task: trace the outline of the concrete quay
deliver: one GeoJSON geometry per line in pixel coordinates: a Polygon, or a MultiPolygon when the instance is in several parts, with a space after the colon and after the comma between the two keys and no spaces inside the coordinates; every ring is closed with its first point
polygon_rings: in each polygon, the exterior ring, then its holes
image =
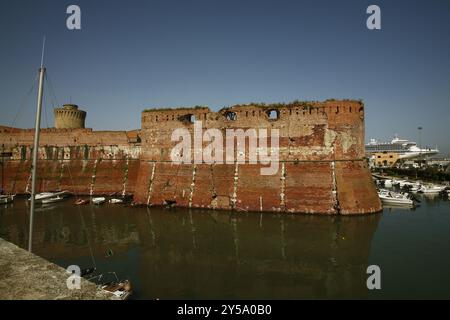
{"type": "Polygon", "coordinates": [[[112,294],[100,289],[93,283],[81,278],[81,288],[72,290],[68,289],[66,282],[70,274],[65,269],[27,251],[1,238],[0,239],[0,300],[117,300],[112,294]]]}

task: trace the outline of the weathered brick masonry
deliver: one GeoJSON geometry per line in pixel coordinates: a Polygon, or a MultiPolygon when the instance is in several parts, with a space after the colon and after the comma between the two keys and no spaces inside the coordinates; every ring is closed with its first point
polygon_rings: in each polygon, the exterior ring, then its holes
{"type": "MultiPolygon", "coordinates": [[[[337,214],[362,214],[380,211],[381,206],[364,157],[364,106],[358,101],[344,101],[329,100],[324,102],[302,102],[285,105],[255,105],[235,106],[214,112],[205,107],[170,109],[152,109],[143,112],[141,130],[130,132],[105,132],[88,129],[43,129],[41,137],[38,190],[68,189],[81,194],[95,194],[117,192],[134,194],[134,200],[150,205],[162,205],[169,202],[178,206],[198,208],[231,209],[239,211],[268,211],[337,214]],[[257,129],[278,129],[280,133],[280,165],[276,175],[266,176],[260,174],[261,164],[172,164],[170,157],[171,150],[177,142],[171,142],[171,135],[174,129],[184,127],[193,133],[194,120],[202,121],[203,129],[217,128],[225,134],[226,128],[257,129]]],[[[0,143],[5,149],[13,151],[13,159],[5,163],[5,188],[7,192],[24,193],[29,186],[30,174],[30,159],[33,131],[2,127],[0,143]]]]}

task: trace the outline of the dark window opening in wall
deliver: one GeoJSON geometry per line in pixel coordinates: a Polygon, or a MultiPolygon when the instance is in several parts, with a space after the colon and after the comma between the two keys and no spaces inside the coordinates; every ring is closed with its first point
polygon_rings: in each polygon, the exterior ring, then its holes
{"type": "Polygon", "coordinates": [[[171,119],[172,121],[175,120],[175,116],[173,114],[171,119]]]}
{"type": "Polygon", "coordinates": [[[185,115],[179,116],[178,120],[185,123],[193,123],[197,120],[196,119],[195,115],[191,114],[187,114],[185,115]]]}
{"type": "Polygon", "coordinates": [[[255,111],[253,109],[252,114],[254,118],[255,115],[255,111]]]}
{"type": "Polygon", "coordinates": [[[351,114],[352,111],[352,107],[349,107],[349,111],[351,114]]]}
{"type": "Polygon", "coordinates": [[[269,119],[270,120],[277,120],[279,119],[279,115],[280,115],[278,110],[272,109],[267,111],[266,112],[269,119]]]}
{"type": "Polygon", "coordinates": [[[156,116],[155,119],[156,122],[158,122],[158,116],[156,116]]]}
{"type": "Polygon", "coordinates": [[[225,113],[225,116],[227,120],[231,121],[235,121],[237,118],[237,114],[234,112],[229,111],[225,113]]]}
{"type": "Polygon", "coordinates": [[[339,112],[339,107],[336,107],[336,112],[334,113],[338,114],[339,112]]]}

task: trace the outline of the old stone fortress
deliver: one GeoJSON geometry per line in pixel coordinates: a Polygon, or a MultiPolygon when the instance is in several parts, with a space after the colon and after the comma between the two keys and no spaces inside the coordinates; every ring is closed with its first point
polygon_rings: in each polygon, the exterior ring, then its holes
{"type": "MultiPolygon", "coordinates": [[[[39,191],[46,191],[67,189],[79,195],[109,194],[114,192],[133,195],[135,201],[149,205],[163,205],[169,202],[182,207],[222,209],[241,211],[265,211],[332,214],[365,214],[379,211],[381,206],[364,157],[364,105],[358,100],[328,100],[323,102],[295,102],[287,104],[259,104],[237,105],[214,112],[207,107],[150,109],[144,110],[141,115],[141,129],[129,131],[96,131],[84,127],[87,113],[73,104],[54,109],[54,128],[41,129],[37,187],[39,191]],[[172,131],[181,126],[193,131],[194,121],[201,121],[204,129],[214,128],[224,131],[230,128],[279,129],[279,148],[280,170],[273,176],[259,175],[261,164],[173,164],[170,160],[170,152],[176,142],[171,141],[172,131]]],[[[19,194],[28,192],[30,182],[31,154],[34,129],[22,129],[0,126],[0,143],[4,151],[11,151],[13,156],[5,161],[5,191],[19,194]]]]}

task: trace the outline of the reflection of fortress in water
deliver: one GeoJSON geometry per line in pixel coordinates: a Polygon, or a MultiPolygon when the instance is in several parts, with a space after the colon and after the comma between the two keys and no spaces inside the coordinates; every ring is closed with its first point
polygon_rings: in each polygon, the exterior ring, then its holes
{"type": "MultiPolygon", "coordinates": [[[[366,272],[371,242],[379,221],[379,215],[355,217],[328,217],[257,214],[230,215],[211,211],[192,213],[187,210],[169,211],[154,209],[134,209],[132,215],[123,209],[114,209],[108,208],[87,208],[82,212],[95,257],[104,257],[106,251],[112,249],[120,263],[127,264],[126,269],[136,269],[136,275],[140,290],[138,294],[143,297],[174,298],[294,298],[365,297],[367,293],[366,282],[367,276],[366,272]],[[137,248],[137,259],[130,260],[128,253],[137,248]]],[[[76,209],[67,207],[64,212],[51,210],[38,216],[35,229],[36,237],[34,241],[36,253],[46,258],[60,261],[69,256],[73,259],[87,259],[89,255],[88,239],[76,209]]],[[[23,214],[3,214],[0,218],[0,234],[5,238],[24,247],[27,241],[27,218],[25,210],[23,214]]]]}

